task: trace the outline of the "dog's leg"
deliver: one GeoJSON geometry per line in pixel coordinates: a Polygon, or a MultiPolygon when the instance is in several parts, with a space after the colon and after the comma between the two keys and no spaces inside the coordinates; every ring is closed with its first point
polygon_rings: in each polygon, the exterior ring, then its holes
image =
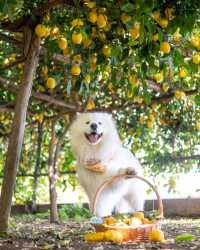
{"type": "Polygon", "coordinates": [[[133,211],[142,211],[144,210],[145,192],[145,185],[139,180],[132,180],[129,185],[130,185],[130,190],[126,196],[126,198],[131,206],[133,211]]]}
{"type": "Polygon", "coordinates": [[[110,216],[113,213],[117,203],[118,203],[120,198],[121,198],[118,194],[111,189],[112,190],[104,191],[103,191],[100,197],[98,203],[97,201],[96,215],[100,217],[110,216]]]}

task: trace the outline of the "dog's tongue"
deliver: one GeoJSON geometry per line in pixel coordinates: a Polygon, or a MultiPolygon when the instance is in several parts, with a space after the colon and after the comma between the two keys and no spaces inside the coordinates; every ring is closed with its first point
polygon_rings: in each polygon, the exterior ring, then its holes
{"type": "Polygon", "coordinates": [[[91,143],[95,143],[98,139],[98,134],[91,134],[89,135],[88,136],[89,140],[91,143]]]}

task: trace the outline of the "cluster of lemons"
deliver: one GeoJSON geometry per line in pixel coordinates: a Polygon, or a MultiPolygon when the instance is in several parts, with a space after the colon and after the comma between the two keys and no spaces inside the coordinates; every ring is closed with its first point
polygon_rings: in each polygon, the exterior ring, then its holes
{"type": "MultiPolygon", "coordinates": [[[[113,230],[108,230],[104,232],[100,232],[86,233],[84,237],[86,241],[96,242],[97,241],[109,241],[117,243],[122,243],[124,240],[124,236],[122,232],[117,230],[118,220],[113,217],[105,217],[104,220],[103,224],[105,225],[112,226],[116,226],[116,230],[112,229],[113,230]]],[[[143,224],[151,224],[154,222],[144,217],[144,213],[140,212],[135,212],[131,217],[123,219],[122,223],[126,226],[132,226],[137,227],[143,224]]],[[[164,233],[159,229],[153,229],[149,234],[148,236],[150,241],[156,242],[160,242],[164,241],[164,233]]]]}

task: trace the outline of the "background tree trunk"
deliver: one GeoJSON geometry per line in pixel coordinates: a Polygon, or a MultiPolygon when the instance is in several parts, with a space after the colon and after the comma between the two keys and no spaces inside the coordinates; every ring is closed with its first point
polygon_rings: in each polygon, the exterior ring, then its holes
{"type": "Polygon", "coordinates": [[[24,135],[25,125],[27,110],[32,88],[33,81],[36,69],[38,63],[40,47],[40,39],[34,35],[34,33],[28,26],[24,30],[25,44],[25,48],[28,48],[26,55],[25,53],[26,58],[22,80],[20,88],[18,92],[15,107],[15,112],[12,127],[12,131],[9,139],[9,143],[8,148],[6,161],[4,169],[4,175],[1,192],[0,203],[0,232],[7,232],[8,226],[8,221],[11,209],[12,199],[13,192],[15,184],[17,171],[17,167],[19,162],[22,145],[24,135]]]}
{"type": "Polygon", "coordinates": [[[36,210],[36,198],[38,183],[38,179],[40,171],[41,155],[42,136],[43,130],[43,123],[38,123],[38,136],[37,147],[36,158],[36,162],[34,172],[34,180],[33,187],[32,204],[32,211],[35,212],[36,210]]]}
{"type": "Polygon", "coordinates": [[[56,147],[56,138],[55,129],[56,121],[54,121],[52,122],[51,133],[51,139],[49,147],[49,151],[48,168],[49,188],[50,206],[50,222],[55,223],[59,222],[59,219],[57,205],[57,193],[56,188],[55,186],[57,177],[57,173],[54,162],[54,158],[56,147]]]}

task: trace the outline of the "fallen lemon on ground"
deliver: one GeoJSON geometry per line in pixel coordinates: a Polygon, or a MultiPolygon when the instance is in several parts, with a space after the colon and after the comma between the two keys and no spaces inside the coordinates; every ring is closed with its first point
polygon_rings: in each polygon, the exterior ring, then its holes
{"type": "Polygon", "coordinates": [[[105,238],[105,233],[103,232],[94,232],[92,233],[86,233],[84,237],[85,241],[92,241],[94,242],[99,241],[103,241],[105,238]]]}
{"type": "Polygon", "coordinates": [[[156,229],[152,230],[149,234],[149,240],[155,242],[161,242],[165,240],[164,233],[159,229],[156,229]]]}

